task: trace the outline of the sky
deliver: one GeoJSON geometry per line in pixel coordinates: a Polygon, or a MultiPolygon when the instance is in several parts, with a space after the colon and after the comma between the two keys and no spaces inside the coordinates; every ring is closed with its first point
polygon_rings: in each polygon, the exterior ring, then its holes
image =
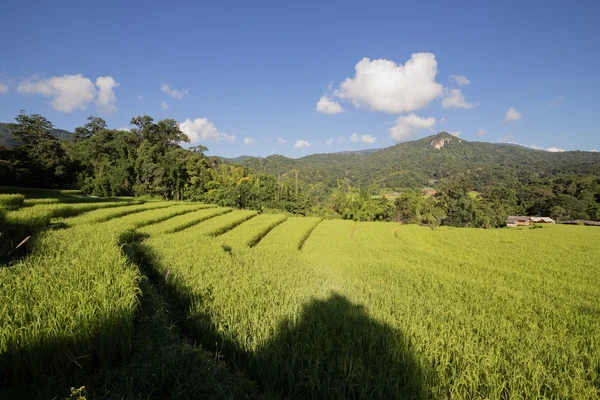
{"type": "Polygon", "coordinates": [[[293,158],[315,153],[380,148],[446,131],[468,140],[515,143],[549,151],[600,149],[600,76],[597,69],[600,64],[600,1],[506,1],[493,3],[474,1],[364,2],[305,1],[301,2],[231,1],[208,2],[110,1],[97,2],[4,0],[0,8],[3,19],[0,29],[0,122],[11,122],[20,110],[44,115],[58,128],[71,130],[86,123],[87,116],[101,116],[112,129],[128,129],[131,117],[148,114],[156,120],[174,118],[193,143],[207,146],[211,155],[225,156],[282,154],[293,158]]]}

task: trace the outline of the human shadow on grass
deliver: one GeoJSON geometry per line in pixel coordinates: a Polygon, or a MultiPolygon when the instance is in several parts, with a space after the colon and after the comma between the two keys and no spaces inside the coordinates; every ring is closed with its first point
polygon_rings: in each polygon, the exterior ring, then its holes
{"type": "Polygon", "coordinates": [[[147,270],[155,285],[177,305],[179,315],[175,318],[185,330],[208,350],[217,351],[233,369],[241,369],[257,383],[266,398],[331,399],[417,399],[426,397],[422,384],[424,375],[416,360],[411,343],[402,332],[376,320],[369,316],[364,306],[353,303],[341,294],[334,293],[325,299],[315,299],[304,305],[299,316],[293,320],[284,320],[279,323],[275,336],[256,351],[245,351],[235,340],[230,332],[224,332],[210,314],[200,313],[198,305],[210,298],[210,293],[201,294],[188,287],[187,283],[157,271],[168,271],[165,267],[157,268],[158,258],[148,246],[140,242],[138,249],[142,262],[142,269],[147,270]]]}
{"type": "Polygon", "coordinates": [[[256,374],[267,393],[302,398],[323,399],[327,398],[344,399],[410,399],[423,397],[422,374],[413,354],[410,343],[400,332],[371,318],[363,306],[355,304],[342,295],[333,293],[329,298],[322,300],[315,299],[304,306],[297,323],[287,319],[279,324],[279,334],[251,357],[250,367],[256,374]]]}

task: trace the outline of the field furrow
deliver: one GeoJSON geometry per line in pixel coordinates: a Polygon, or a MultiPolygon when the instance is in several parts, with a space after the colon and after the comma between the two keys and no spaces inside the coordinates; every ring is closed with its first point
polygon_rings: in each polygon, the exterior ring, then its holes
{"type": "Polygon", "coordinates": [[[257,215],[257,211],[239,210],[234,210],[234,211],[212,218],[192,227],[173,234],[175,238],[181,237],[182,234],[187,237],[200,237],[205,236],[214,237],[222,234],[232,229],[257,215]]]}
{"type": "Polygon", "coordinates": [[[145,227],[139,230],[141,233],[151,235],[165,234],[178,232],[220,215],[228,213],[233,210],[230,208],[204,208],[193,212],[175,217],[163,222],[150,226],[145,227]]]}
{"type": "Polygon", "coordinates": [[[285,221],[287,217],[281,214],[262,214],[246,222],[223,234],[216,239],[222,246],[226,246],[230,248],[240,248],[246,246],[252,247],[258,243],[272,229],[285,221]]]}
{"type": "Polygon", "coordinates": [[[302,246],[313,230],[321,220],[320,218],[300,217],[290,217],[280,225],[274,228],[258,243],[257,248],[282,248],[291,251],[299,250],[302,246]]]}

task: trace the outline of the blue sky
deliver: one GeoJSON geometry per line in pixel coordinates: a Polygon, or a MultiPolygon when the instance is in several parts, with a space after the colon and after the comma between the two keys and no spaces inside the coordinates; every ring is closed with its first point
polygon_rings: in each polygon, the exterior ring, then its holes
{"type": "Polygon", "coordinates": [[[599,107],[600,23],[600,2],[506,1],[491,6],[480,2],[256,2],[69,2],[8,1],[1,3],[3,22],[0,26],[0,122],[12,121],[21,109],[48,117],[56,127],[71,130],[84,124],[89,115],[101,116],[113,128],[127,127],[132,116],[148,114],[157,120],[173,117],[196,142],[206,145],[212,153],[226,156],[279,154],[296,157],[312,153],[383,147],[443,131],[458,132],[464,140],[505,141],[554,150],[600,149],[599,107]]]}

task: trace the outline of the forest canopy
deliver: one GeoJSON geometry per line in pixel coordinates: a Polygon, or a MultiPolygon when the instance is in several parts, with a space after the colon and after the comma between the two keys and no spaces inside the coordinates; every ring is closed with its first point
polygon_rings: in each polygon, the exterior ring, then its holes
{"type": "Polygon", "coordinates": [[[279,209],[294,214],[369,221],[377,220],[436,225],[487,227],[503,226],[508,215],[534,215],[549,216],[560,221],[575,219],[600,220],[600,155],[586,152],[555,154],[515,146],[461,141],[446,133],[368,153],[322,154],[295,160],[276,155],[263,159],[251,157],[242,159],[242,165],[206,156],[207,148],[201,145],[182,147],[190,141],[173,118],[156,121],[148,115],[131,118],[131,130],[111,130],[101,118],[91,117],[70,136],[54,128],[51,122],[41,115],[21,112],[12,124],[3,124],[3,131],[11,136],[3,142],[11,146],[0,146],[0,179],[3,185],[48,188],[76,188],[92,196],[152,196],[170,200],[189,200],[255,210],[279,209]],[[447,145],[437,150],[430,143],[441,138],[450,138],[447,145]],[[382,194],[396,190],[397,195],[392,201],[382,194]]]}

